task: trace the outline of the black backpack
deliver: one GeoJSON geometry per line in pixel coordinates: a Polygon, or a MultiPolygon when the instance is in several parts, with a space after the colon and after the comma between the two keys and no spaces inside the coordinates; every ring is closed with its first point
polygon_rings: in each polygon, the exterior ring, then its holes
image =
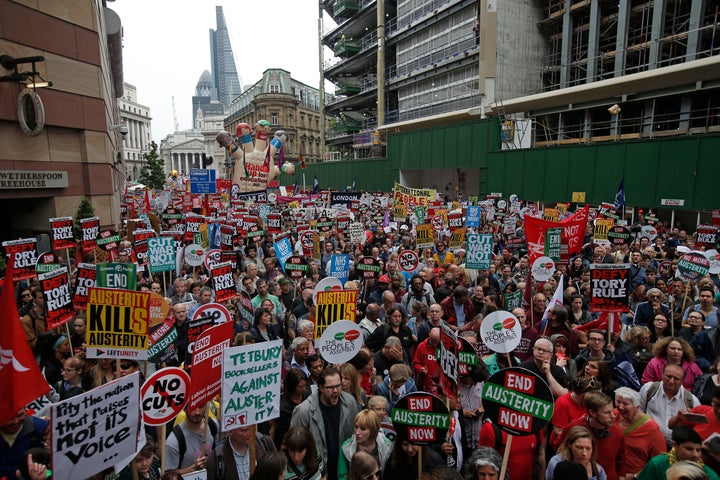
{"type": "MultiPolygon", "coordinates": [[[[177,468],[181,468],[183,462],[187,447],[186,440],[182,429],[180,425],[176,425],[171,432],[175,434],[175,436],[178,442],[179,459],[177,468]]],[[[208,424],[211,434],[213,438],[213,448],[215,448],[215,439],[217,435],[218,431],[218,426],[215,420],[209,417],[208,420],[208,424]]]]}

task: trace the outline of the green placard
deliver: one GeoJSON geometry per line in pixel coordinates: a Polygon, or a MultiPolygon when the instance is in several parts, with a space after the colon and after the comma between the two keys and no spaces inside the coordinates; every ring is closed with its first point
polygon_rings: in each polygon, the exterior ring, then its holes
{"type": "Polygon", "coordinates": [[[98,264],[96,271],[97,272],[96,283],[97,287],[129,290],[133,291],[137,290],[137,266],[133,263],[106,263],[104,264],[98,264]]]}
{"type": "Polygon", "coordinates": [[[551,228],[546,231],[544,249],[544,255],[551,258],[556,263],[560,261],[561,248],[562,228],[551,228]]]}

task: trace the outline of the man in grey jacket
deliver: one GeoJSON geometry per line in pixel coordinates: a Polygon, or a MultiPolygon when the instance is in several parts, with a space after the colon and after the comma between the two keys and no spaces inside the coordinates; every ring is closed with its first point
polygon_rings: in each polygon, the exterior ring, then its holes
{"type": "Polygon", "coordinates": [[[350,395],[342,391],[341,373],[334,367],[326,367],[320,375],[318,381],[318,390],[310,395],[306,400],[296,407],[292,414],[291,427],[299,425],[307,427],[313,435],[316,443],[318,455],[327,461],[327,480],[337,480],[337,464],[341,446],[344,441],[351,437],[354,431],[354,419],[359,410],[356,400],[350,395]]]}

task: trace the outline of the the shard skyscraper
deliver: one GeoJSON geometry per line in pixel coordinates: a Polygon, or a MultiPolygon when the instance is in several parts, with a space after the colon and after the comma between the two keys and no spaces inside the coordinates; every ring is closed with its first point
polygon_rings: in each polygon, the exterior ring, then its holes
{"type": "Polygon", "coordinates": [[[210,29],[210,38],[212,69],[212,80],[214,88],[214,94],[219,102],[228,107],[233,99],[242,93],[242,88],[235,63],[222,7],[216,5],[216,30],[210,29]]]}

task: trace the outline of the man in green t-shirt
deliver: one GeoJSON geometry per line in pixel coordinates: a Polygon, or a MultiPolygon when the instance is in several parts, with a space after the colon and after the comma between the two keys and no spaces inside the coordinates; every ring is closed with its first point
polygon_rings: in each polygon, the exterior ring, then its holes
{"type": "MultiPolygon", "coordinates": [[[[688,461],[700,464],[702,456],[702,441],[698,433],[688,426],[681,425],[674,429],[672,433],[672,447],[669,452],[655,456],[650,460],[637,477],[640,480],[657,480],[666,478],[665,472],[671,465],[680,461],[688,461]]],[[[707,473],[709,480],[720,480],[720,478],[713,470],[702,464],[703,469],[707,473]]]]}

